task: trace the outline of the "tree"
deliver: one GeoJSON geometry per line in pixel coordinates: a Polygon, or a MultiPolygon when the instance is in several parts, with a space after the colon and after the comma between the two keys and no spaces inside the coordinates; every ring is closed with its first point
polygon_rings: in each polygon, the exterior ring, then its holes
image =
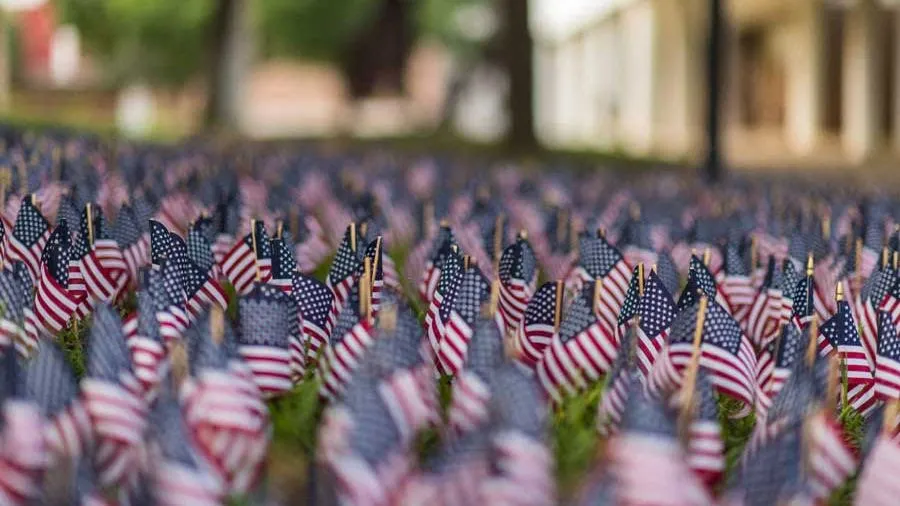
{"type": "Polygon", "coordinates": [[[534,90],[533,41],[529,26],[529,2],[524,0],[501,0],[505,22],[504,53],[505,65],[510,84],[508,102],[508,109],[510,116],[510,128],[507,138],[509,146],[516,150],[530,150],[536,148],[537,144],[534,128],[534,115],[533,94],[534,90]]]}

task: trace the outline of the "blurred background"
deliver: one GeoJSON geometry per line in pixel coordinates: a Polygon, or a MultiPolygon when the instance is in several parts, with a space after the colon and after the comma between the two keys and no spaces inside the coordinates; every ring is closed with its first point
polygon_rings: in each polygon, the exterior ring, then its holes
{"type": "Polygon", "coordinates": [[[133,137],[168,138],[207,132],[227,132],[255,138],[343,137],[378,138],[436,135],[516,147],[585,150],[678,161],[705,159],[712,135],[721,131],[722,153],[729,163],[747,166],[890,164],[900,152],[900,31],[895,0],[2,0],[0,104],[8,117],[111,129],[133,137]]]}

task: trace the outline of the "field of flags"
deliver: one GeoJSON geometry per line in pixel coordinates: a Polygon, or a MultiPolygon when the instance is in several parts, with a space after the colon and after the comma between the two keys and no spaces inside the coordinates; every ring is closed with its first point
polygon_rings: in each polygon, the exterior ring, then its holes
{"type": "Polygon", "coordinates": [[[73,133],[3,131],[0,138],[0,505],[168,505],[266,504],[355,505],[626,505],[665,506],[811,504],[895,505],[900,494],[900,343],[899,200],[886,191],[757,179],[706,187],[677,172],[620,173],[524,168],[437,157],[411,160],[380,151],[341,155],[311,147],[249,146],[227,150],[197,142],[165,146],[107,142],[73,133]],[[277,490],[271,471],[275,454],[299,452],[306,463],[287,472],[302,492],[277,490]]]}

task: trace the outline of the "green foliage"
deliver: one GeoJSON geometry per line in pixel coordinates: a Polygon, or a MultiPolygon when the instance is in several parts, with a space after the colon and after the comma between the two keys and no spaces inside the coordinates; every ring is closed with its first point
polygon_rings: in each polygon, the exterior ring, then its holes
{"type": "Polygon", "coordinates": [[[314,455],[316,447],[317,430],[323,407],[319,395],[319,388],[320,384],[317,378],[310,376],[296,387],[290,394],[272,401],[269,404],[272,423],[274,444],[292,449],[310,457],[314,455]]]}
{"type": "Polygon", "coordinates": [[[66,359],[77,379],[81,379],[84,376],[86,368],[86,346],[88,332],[91,326],[91,318],[89,317],[81,321],[73,320],[69,324],[58,336],[59,342],[66,359]]]}
{"type": "Polygon", "coordinates": [[[596,426],[596,416],[603,386],[603,382],[598,382],[587,391],[577,396],[566,397],[554,414],[552,422],[552,438],[557,468],[556,469],[560,493],[567,494],[573,490],[581,478],[585,475],[597,452],[599,438],[596,426]]]}
{"type": "Polygon", "coordinates": [[[725,445],[726,467],[726,476],[735,470],[746,444],[749,440],[755,427],[755,416],[753,415],[737,418],[733,417],[742,410],[743,404],[736,400],[725,396],[720,396],[718,401],[719,407],[719,420],[722,430],[722,435],[725,445]]]}

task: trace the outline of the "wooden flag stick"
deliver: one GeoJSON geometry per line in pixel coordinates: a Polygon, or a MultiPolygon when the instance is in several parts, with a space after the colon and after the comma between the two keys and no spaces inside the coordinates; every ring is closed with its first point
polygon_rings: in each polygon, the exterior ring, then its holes
{"type": "Polygon", "coordinates": [[[464,255],[463,260],[463,266],[464,270],[468,270],[470,266],[472,258],[470,255],[464,255]]]}
{"type": "Polygon", "coordinates": [[[563,281],[559,280],[556,283],[556,294],[554,316],[554,332],[558,332],[560,327],[561,319],[562,308],[563,298],[563,291],[564,285],[563,281]]]}
{"type": "Polygon", "coordinates": [[[373,262],[372,273],[373,285],[374,283],[374,277],[375,277],[380,264],[379,264],[382,253],[381,251],[382,247],[383,240],[382,236],[377,236],[376,241],[374,257],[373,262]]]}
{"type": "Polygon", "coordinates": [[[808,277],[813,275],[814,271],[814,260],[813,255],[812,253],[808,253],[806,270],[806,274],[808,277]]]}
{"type": "Polygon", "coordinates": [[[290,213],[289,221],[289,230],[291,234],[295,241],[299,239],[299,213],[290,213]]]}
{"type": "Polygon", "coordinates": [[[885,436],[892,437],[896,424],[896,419],[900,411],[900,400],[896,399],[891,399],[886,406],[882,426],[882,432],[885,436]]]}
{"type": "Polygon", "coordinates": [[[423,237],[428,237],[429,234],[433,226],[435,217],[434,214],[434,203],[430,200],[426,201],[423,207],[423,224],[422,222],[423,237]]]}
{"type": "Polygon", "coordinates": [[[807,362],[810,366],[814,363],[818,347],[817,337],[818,335],[818,317],[813,313],[809,325],[809,339],[806,358],[807,362]]]}
{"type": "Polygon", "coordinates": [[[493,240],[493,260],[495,272],[499,272],[499,267],[500,259],[502,254],[503,234],[505,215],[504,213],[499,213],[496,219],[493,240]]]}
{"type": "Polygon", "coordinates": [[[637,267],[638,273],[637,272],[638,278],[638,284],[639,296],[643,297],[644,293],[644,266],[643,262],[639,262],[637,267]]]}
{"type": "Polygon", "coordinates": [[[569,224],[569,248],[570,252],[578,252],[578,248],[579,244],[578,231],[577,225],[574,219],[570,219],[569,224]]]}
{"type": "Polygon", "coordinates": [[[518,234],[518,238],[522,240],[527,240],[528,238],[528,233],[526,229],[521,229],[518,234]]]}
{"type": "Polygon", "coordinates": [[[258,255],[258,249],[256,233],[256,229],[257,219],[251,219],[251,242],[254,258],[253,258],[255,269],[256,281],[261,283],[261,271],[259,266],[258,255]]]}
{"type": "Polygon", "coordinates": [[[900,260],[900,256],[897,251],[893,251],[893,266],[894,270],[897,270],[898,266],[898,260],[900,260]]]}
{"type": "Polygon", "coordinates": [[[826,211],[823,216],[821,225],[822,227],[822,235],[825,240],[828,241],[830,240],[831,232],[831,218],[830,213],[826,211]]]}
{"type": "Polygon", "coordinates": [[[709,267],[709,264],[711,256],[711,252],[710,248],[706,247],[704,251],[702,260],[704,265],[708,267],[709,267]]]}
{"type": "Polygon", "coordinates": [[[499,289],[500,287],[498,279],[494,279],[491,284],[491,287],[487,312],[487,316],[493,317],[496,313],[499,301],[499,289]]]}
{"type": "Polygon", "coordinates": [[[370,301],[371,291],[370,287],[371,265],[371,259],[367,256],[364,260],[364,271],[359,281],[359,302],[360,306],[359,310],[360,316],[364,318],[368,322],[371,318],[371,305],[370,301]]]}
{"type": "Polygon", "coordinates": [[[88,242],[89,246],[93,246],[94,242],[94,235],[92,209],[92,205],[90,202],[86,204],[86,216],[88,236],[88,242]]]}
{"type": "Polygon", "coordinates": [[[563,243],[566,237],[566,233],[568,232],[570,225],[567,215],[566,210],[562,208],[560,208],[557,214],[557,227],[556,231],[557,239],[557,243],[559,244],[563,243]]]}
{"type": "Polygon", "coordinates": [[[708,302],[708,297],[703,295],[700,299],[692,347],[692,356],[687,368],[681,390],[682,408],[679,427],[680,425],[682,435],[686,437],[688,428],[694,408],[693,403],[694,392],[701,354],[701,349],[703,330],[708,302]]]}
{"type": "Polygon", "coordinates": [[[214,305],[210,310],[210,318],[209,322],[210,330],[210,334],[213,342],[217,344],[221,344],[224,337],[224,319],[225,315],[223,309],[217,305],[214,305]]]}
{"type": "Polygon", "coordinates": [[[281,239],[283,235],[284,223],[281,219],[276,222],[276,227],[275,236],[277,239],[281,239]]]}
{"type": "Polygon", "coordinates": [[[596,232],[596,237],[599,239],[605,239],[606,235],[606,231],[604,227],[599,227],[596,232]]]}
{"type": "Polygon", "coordinates": [[[889,254],[888,247],[884,246],[882,249],[881,262],[881,266],[883,270],[888,265],[889,259],[889,254]]]}
{"type": "Polygon", "coordinates": [[[824,408],[827,412],[832,414],[835,413],[839,392],[840,376],[841,378],[840,364],[839,359],[835,356],[829,357],[828,372],[826,388],[826,396],[824,400],[824,408]]]}
{"type": "Polygon", "coordinates": [[[596,314],[599,303],[601,292],[602,292],[603,278],[598,277],[595,278],[593,294],[592,303],[592,313],[596,314]]]}
{"type": "Polygon", "coordinates": [[[844,300],[844,293],[843,282],[839,281],[837,284],[835,292],[835,302],[839,302],[844,300]]]}
{"type": "Polygon", "coordinates": [[[368,229],[368,222],[364,221],[359,223],[358,227],[359,231],[359,235],[364,237],[367,233],[368,229]]]}
{"type": "Polygon", "coordinates": [[[354,222],[350,222],[350,245],[351,251],[356,252],[357,250],[357,224],[354,222]]]}

